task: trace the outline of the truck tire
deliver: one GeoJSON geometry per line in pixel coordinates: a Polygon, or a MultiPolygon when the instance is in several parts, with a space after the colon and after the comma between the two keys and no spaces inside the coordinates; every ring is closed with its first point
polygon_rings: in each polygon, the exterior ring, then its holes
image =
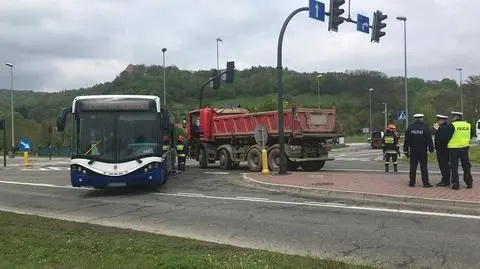
{"type": "Polygon", "coordinates": [[[278,171],[280,167],[280,152],[278,148],[272,148],[268,154],[268,161],[269,169],[272,171],[278,171]]]}
{"type": "Polygon", "coordinates": [[[208,163],[207,161],[207,157],[206,150],[203,148],[202,147],[199,151],[199,162],[200,168],[205,169],[203,168],[207,168],[208,163]]]}
{"type": "Polygon", "coordinates": [[[248,152],[247,157],[247,161],[249,169],[253,172],[260,172],[262,169],[261,155],[261,151],[257,148],[253,148],[248,152]]]}
{"type": "Polygon", "coordinates": [[[309,161],[301,163],[301,167],[304,171],[311,172],[317,171],[321,170],[324,166],[325,165],[325,161],[309,161]]]}
{"type": "Polygon", "coordinates": [[[220,149],[219,156],[218,154],[220,164],[220,168],[224,170],[231,170],[233,167],[233,165],[231,157],[229,153],[226,149],[222,149],[221,151],[220,149]]]}

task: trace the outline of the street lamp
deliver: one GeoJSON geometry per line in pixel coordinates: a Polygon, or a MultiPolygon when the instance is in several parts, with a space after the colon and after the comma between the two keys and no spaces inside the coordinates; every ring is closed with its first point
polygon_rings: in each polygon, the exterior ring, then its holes
{"type": "Polygon", "coordinates": [[[321,108],[320,103],[320,79],[322,76],[321,74],[316,77],[317,79],[317,98],[318,106],[319,110],[321,108]]]}
{"type": "Polygon", "coordinates": [[[408,90],[407,71],[407,62],[406,39],[407,39],[406,34],[406,24],[407,18],[404,16],[400,16],[395,18],[398,19],[396,20],[403,21],[404,27],[404,73],[405,101],[405,106],[406,122],[406,126],[410,125],[409,124],[409,120],[408,101],[408,90]]]}
{"type": "Polygon", "coordinates": [[[388,118],[387,120],[388,114],[388,112],[387,103],[383,103],[384,105],[384,124],[386,129],[388,124],[388,118]]]}
{"type": "Polygon", "coordinates": [[[218,36],[216,39],[216,44],[217,60],[217,69],[218,73],[220,71],[219,66],[219,42],[220,42],[224,41],[220,38],[218,36]]]}
{"type": "Polygon", "coordinates": [[[372,93],[374,90],[375,89],[371,88],[369,90],[369,105],[370,109],[369,114],[369,132],[371,133],[373,132],[372,127],[372,93]]]}
{"type": "Polygon", "coordinates": [[[458,68],[455,70],[459,71],[459,80],[460,96],[460,102],[461,110],[462,114],[464,112],[463,107],[463,96],[462,79],[462,68],[458,68]]]}
{"type": "Polygon", "coordinates": [[[10,67],[10,72],[11,90],[11,141],[12,151],[15,147],[14,134],[14,112],[13,93],[13,64],[11,63],[6,63],[6,66],[10,67]]]}
{"type": "Polygon", "coordinates": [[[165,52],[168,50],[165,48],[162,49],[163,57],[163,88],[164,94],[163,92],[164,97],[163,99],[164,107],[166,107],[166,74],[165,57],[165,52]]]}

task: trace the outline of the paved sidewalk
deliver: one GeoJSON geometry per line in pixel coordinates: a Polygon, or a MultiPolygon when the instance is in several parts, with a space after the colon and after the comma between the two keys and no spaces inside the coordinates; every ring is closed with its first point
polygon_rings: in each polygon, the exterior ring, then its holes
{"type": "MultiPolygon", "coordinates": [[[[417,183],[415,188],[408,187],[408,175],[395,173],[372,173],[350,172],[318,172],[314,173],[300,172],[292,172],[285,176],[271,175],[265,176],[258,173],[249,173],[244,175],[244,180],[253,185],[274,190],[298,193],[322,197],[337,198],[349,198],[357,200],[379,200],[395,202],[426,203],[432,205],[443,205],[453,207],[463,207],[480,209],[480,185],[475,185],[475,180],[473,189],[466,189],[466,186],[462,181],[460,190],[453,190],[448,187],[441,187],[423,188],[420,175],[417,175],[417,183]]],[[[430,176],[430,183],[433,185],[440,181],[440,176],[434,174],[430,176]]]]}

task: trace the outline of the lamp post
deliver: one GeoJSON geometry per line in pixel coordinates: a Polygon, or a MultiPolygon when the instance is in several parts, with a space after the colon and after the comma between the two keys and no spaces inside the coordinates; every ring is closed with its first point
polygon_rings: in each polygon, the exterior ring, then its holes
{"type": "Polygon", "coordinates": [[[164,97],[163,99],[164,107],[166,107],[166,74],[165,57],[165,52],[168,50],[165,48],[162,49],[163,57],[163,93],[164,97]]]}
{"type": "Polygon", "coordinates": [[[404,27],[404,73],[405,101],[406,124],[407,127],[409,124],[409,119],[408,100],[408,90],[407,71],[407,55],[406,46],[407,42],[406,29],[406,24],[407,18],[404,16],[400,16],[395,18],[398,19],[396,20],[403,21],[404,27]]]}
{"type": "Polygon", "coordinates": [[[384,122],[385,128],[387,127],[388,123],[388,112],[387,103],[383,103],[384,105],[384,122]]]}
{"type": "Polygon", "coordinates": [[[462,79],[462,70],[464,69],[460,68],[455,69],[458,71],[459,71],[459,81],[460,97],[460,102],[461,110],[462,114],[464,112],[463,107],[463,96],[462,79]]]}
{"type": "Polygon", "coordinates": [[[322,76],[321,74],[316,77],[317,79],[317,98],[318,106],[319,110],[321,108],[320,101],[320,79],[322,76]]]}
{"type": "Polygon", "coordinates": [[[216,45],[217,61],[217,69],[218,73],[220,71],[219,68],[219,42],[220,42],[224,41],[220,38],[218,36],[216,39],[216,45]]]}
{"type": "Polygon", "coordinates": [[[10,73],[11,91],[11,142],[12,150],[13,150],[15,146],[14,133],[14,111],[13,92],[13,64],[11,63],[6,63],[6,66],[10,67],[10,73]]]}
{"type": "Polygon", "coordinates": [[[372,93],[374,89],[372,88],[370,88],[369,91],[369,108],[370,106],[369,113],[369,132],[371,133],[373,132],[372,127],[372,93]]]}

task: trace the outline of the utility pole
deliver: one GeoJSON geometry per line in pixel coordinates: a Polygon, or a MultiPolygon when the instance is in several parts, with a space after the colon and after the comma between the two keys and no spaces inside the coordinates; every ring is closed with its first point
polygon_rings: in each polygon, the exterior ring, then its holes
{"type": "Polygon", "coordinates": [[[460,96],[460,100],[461,112],[464,113],[463,100],[463,96],[462,79],[462,71],[463,69],[462,68],[458,68],[455,70],[459,71],[459,82],[460,96]]]}
{"type": "Polygon", "coordinates": [[[407,48],[406,50],[407,43],[406,28],[406,24],[407,18],[404,16],[400,16],[396,18],[396,19],[400,21],[403,21],[404,25],[404,77],[405,97],[405,103],[406,123],[406,128],[408,127],[409,123],[409,119],[408,100],[408,88],[407,69],[407,48]]]}
{"type": "Polygon", "coordinates": [[[165,52],[168,50],[165,48],[162,49],[163,57],[163,96],[164,94],[163,99],[164,108],[166,108],[166,74],[165,57],[165,52]]]}
{"type": "MultiPolygon", "coordinates": [[[[14,111],[13,92],[14,87],[13,84],[13,64],[11,63],[6,63],[6,66],[10,67],[10,71],[11,89],[11,140],[12,152],[13,152],[15,147],[14,132],[14,111]]],[[[16,154],[13,154],[13,158],[15,155],[16,154]]]]}
{"type": "Polygon", "coordinates": [[[369,130],[370,134],[373,132],[372,127],[373,129],[372,124],[372,93],[374,90],[375,89],[371,88],[369,90],[369,108],[370,106],[369,113],[369,130]]]}
{"type": "Polygon", "coordinates": [[[319,75],[315,78],[317,78],[317,98],[318,106],[319,110],[321,108],[320,97],[320,79],[322,76],[323,75],[319,75]]]}
{"type": "Polygon", "coordinates": [[[385,128],[387,128],[388,122],[388,114],[387,103],[383,103],[384,105],[384,120],[385,128]]]}

